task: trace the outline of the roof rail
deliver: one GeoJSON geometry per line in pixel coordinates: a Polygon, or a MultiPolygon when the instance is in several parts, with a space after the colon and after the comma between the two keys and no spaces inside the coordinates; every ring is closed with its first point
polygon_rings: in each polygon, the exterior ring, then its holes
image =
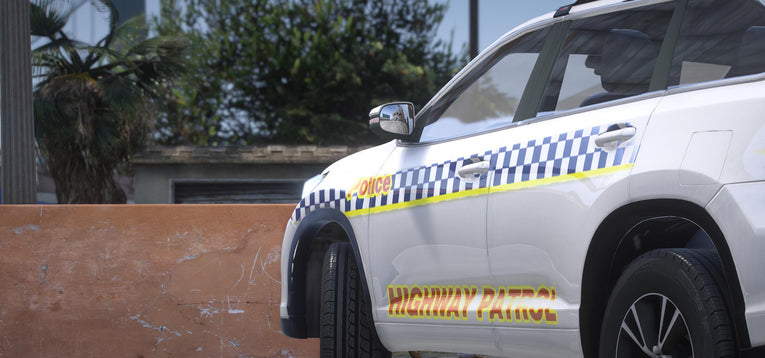
{"type": "Polygon", "coordinates": [[[578,5],[584,4],[596,1],[598,0],[576,0],[574,3],[560,7],[555,13],[553,17],[559,17],[563,16],[568,15],[572,7],[578,5]]]}

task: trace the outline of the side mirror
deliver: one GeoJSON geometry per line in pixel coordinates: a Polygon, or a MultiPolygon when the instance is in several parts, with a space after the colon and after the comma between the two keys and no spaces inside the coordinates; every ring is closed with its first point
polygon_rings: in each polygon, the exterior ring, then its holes
{"type": "Polygon", "coordinates": [[[404,139],[413,133],[414,129],[414,107],[412,103],[408,102],[394,102],[379,106],[371,110],[369,114],[369,121],[370,129],[376,134],[385,139],[404,139]]]}

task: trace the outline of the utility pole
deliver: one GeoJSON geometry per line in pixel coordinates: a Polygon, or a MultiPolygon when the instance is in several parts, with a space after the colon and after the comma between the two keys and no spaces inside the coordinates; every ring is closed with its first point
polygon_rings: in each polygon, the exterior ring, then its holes
{"type": "Polygon", "coordinates": [[[478,0],[470,0],[469,7],[469,44],[470,58],[473,59],[478,56],[478,0]]]}
{"type": "Polygon", "coordinates": [[[2,166],[2,175],[0,183],[3,204],[36,204],[34,130],[32,88],[30,29],[30,4],[28,0],[0,0],[0,141],[0,155],[2,166]]]}

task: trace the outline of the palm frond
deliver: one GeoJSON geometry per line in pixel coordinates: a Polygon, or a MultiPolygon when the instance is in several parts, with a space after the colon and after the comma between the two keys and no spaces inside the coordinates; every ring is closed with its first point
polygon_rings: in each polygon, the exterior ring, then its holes
{"type": "Polygon", "coordinates": [[[60,13],[55,7],[52,0],[45,0],[30,3],[30,35],[51,38],[52,38],[63,29],[69,17],[69,13],[60,13]]]}
{"type": "Polygon", "coordinates": [[[55,77],[63,75],[81,73],[86,71],[81,67],[77,67],[64,53],[58,52],[51,52],[37,55],[32,57],[33,76],[38,77],[55,77]]]}
{"type": "MultiPolygon", "coordinates": [[[[104,60],[106,64],[118,62],[121,63],[129,62],[129,57],[120,52],[110,48],[93,46],[84,46],[79,49],[83,51],[87,51],[89,54],[95,55],[104,60]]],[[[90,64],[89,66],[92,70],[94,64],[90,64]]]]}
{"type": "Polygon", "coordinates": [[[82,58],[78,50],[73,48],[72,49],[68,49],[65,51],[68,58],[73,67],[77,69],[86,69],[85,63],[82,58]]]}
{"type": "Polygon", "coordinates": [[[179,35],[173,35],[169,36],[159,36],[144,40],[131,48],[127,54],[145,56],[157,56],[168,61],[181,62],[186,54],[189,44],[188,40],[185,36],[179,35]]]}
{"type": "Polygon", "coordinates": [[[97,46],[102,46],[106,47],[110,46],[114,33],[116,28],[119,23],[119,16],[118,11],[116,7],[111,0],[92,0],[91,3],[97,11],[107,13],[109,21],[109,30],[106,36],[97,43],[97,46]]]}
{"type": "Polygon", "coordinates": [[[56,52],[73,50],[77,50],[82,48],[88,46],[88,45],[82,42],[66,38],[56,38],[51,41],[32,50],[32,57],[45,53],[56,52]]]}

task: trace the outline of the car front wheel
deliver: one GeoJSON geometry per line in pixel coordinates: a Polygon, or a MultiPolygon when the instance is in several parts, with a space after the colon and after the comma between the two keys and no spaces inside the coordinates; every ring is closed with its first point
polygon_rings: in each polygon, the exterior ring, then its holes
{"type": "Polygon", "coordinates": [[[335,243],[330,246],[324,258],[322,281],[320,346],[322,358],[341,357],[349,358],[354,357],[390,357],[391,353],[387,351],[378,338],[372,316],[370,300],[361,283],[362,279],[350,243],[335,243]]]}
{"type": "Polygon", "coordinates": [[[724,286],[719,261],[713,251],[680,249],[662,249],[649,252],[639,257],[626,269],[617,282],[608,303],[601,330],[600,347],[600,357],[656,357],[735,357],[735,347],[729,317],[722,294],[724,286]]]}

